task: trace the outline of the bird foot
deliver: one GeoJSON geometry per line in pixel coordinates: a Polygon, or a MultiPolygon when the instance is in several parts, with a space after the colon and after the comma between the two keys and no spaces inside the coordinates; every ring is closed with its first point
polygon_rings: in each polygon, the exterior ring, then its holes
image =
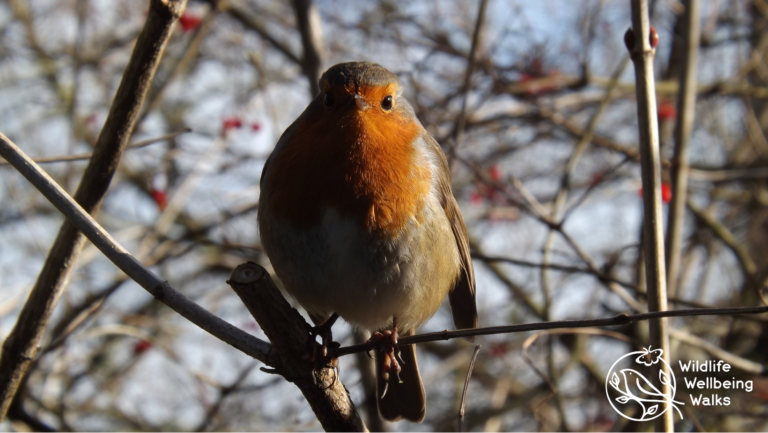
{"type": "Polygon", "coordinates": [[[402,383],[399,374],[402,370],[401,365],[406,365],[402,358],[400,349],[398,347],[398,341],[397,322],[395,317],[393,321],[392,329],[373,333],[369,341],[373,342],[376,349],[382,351],[384,355],[384,361],[382,371],[379,372],[385,383],[381,398],[385,398],[388,388],[389,380],[392,373],[396,376],[398,383],[402,383]]]}
{"type": "Polygon", "coordinates": [[[313,382],[317,385],[317,376],[320,370],[327,368],[334,370],[334,377],[332,382],[326,389],[334,386],[339,377],[338,358],[329,358],[329,348],[332,349],[331,353],[340,347],[339,343],[333,341],[332,336],[332,327],[340,316],[333,314],[330,318],[320,325],[314,326],[308,326],[309,336],[307,343],[308,348],[309,360],[315,363],[313,371],[313,382]],[[322,343],[318,344],[316,340],[319,335],[322,343]]]}

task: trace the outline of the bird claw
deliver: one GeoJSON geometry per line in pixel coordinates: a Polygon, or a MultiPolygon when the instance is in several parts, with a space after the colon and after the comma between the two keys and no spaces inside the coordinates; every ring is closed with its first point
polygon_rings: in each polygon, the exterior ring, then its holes
{"type": "Polygon", "coordinates": [[[402,383],[400,376],[401,366],[406,364],[403,359],[401,352],[397,346],[398,337],[397,328],[397,321],[395,316],[393,322],[392,329],[373,333],[370,340],[374,343],[376,350],[382,351],[384,356],[384,361],[382,369],[379,373],[384,380],[384,388],[380,398],[385,398],[389,385],[390,373],[394,373],[398,383],[402,383]]]}
{"type": "Polygon", "coordinates": [[[334,386],[338,380],[339,375],[338,362],[338,358],[329,358],[329,348],[337,349],[341,345],[332,340],[332,334],[331,330],[333,325],[338,318],[338,314],[333,314],[327,321],[320,325],[314,326],[308,326],[309,338],[308,342],[310,361],[314,362],[315,366],[312,371],[313,383],[318,386],[317,378],[319,371],[326,368],[331,368],[334,372],[334,376],[330,385],[323,389],[327,389],[334,386]],[[316,336],[320,336],[322,343],[318,345],[316,341],[316,336]]]}
{"type": "Polygon", "coordinates": [[[399,364],[403,365],[407,365],[406,364],[402,357],[402,353],[398,348],[395,353],[396,358],[399,363],[399,364]]]}

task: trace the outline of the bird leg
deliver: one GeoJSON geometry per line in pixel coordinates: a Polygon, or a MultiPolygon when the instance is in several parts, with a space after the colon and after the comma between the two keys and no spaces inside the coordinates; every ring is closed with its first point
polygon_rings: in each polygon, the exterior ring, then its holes
{"type": "Polygon", "coordinates": [[[385,386],[381,396],[383,399],[386,394],[388,387],[390,375],[393,371],[399,383],[402,383],[399,374],[401,370],[401,364],[406,365],[402,359],[401,352],[397,345],[398,340],[397,323],[397,318],[393,316],[393,320],[392,329],[373,333],[371,339],[375,344],[378,350],[384,351],[384,361],[382,371],[378,373],[384,378],[385,386]]]}
{"type": "Polygon", "coordinates": [[[333,386],[338,378],[338,359],[328,359],[329,347],[336,348],[340,347],[339,343],[333,341],[332,336],[332,327],[338,319],[338,314],[334,313],[322,324],[314,326],[308,326],[309,336],[308,345],[310,360],[315,362],[315,367],[313,373],[313,380],[317,380],[314,372],[326,368],[330,368],[334,370],[335,374],[333,382],[329,386],[333,386]],[[317,335],[321,337],[321,344],[317,344],[316,339],[317,335]]]}

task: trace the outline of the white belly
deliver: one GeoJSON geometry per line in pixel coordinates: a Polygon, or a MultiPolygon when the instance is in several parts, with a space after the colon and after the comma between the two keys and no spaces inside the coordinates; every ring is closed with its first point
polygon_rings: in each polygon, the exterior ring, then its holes
{"type": "Polygon", "coordinates": [[[377,330],[390,326],[393,316],[397,316],[399,329],[406,330],[420,325],[435,313],[448,292],[453,288],[460,271],[460,260],[457,245],[445,214],[435,196],[430,194],[419,223],[413,218],[397,238],[388,240],[375,239],[358,224],[330,209],[325,212],[323,219],[317,228],[305,231],[291,227],[285,222],[272,217],[267,206],[260,207],[259,225],[263,244],[279,277],[287,289],[312,316],[323,319],[335,312],[354,326],[369,330],[377,330]]]}

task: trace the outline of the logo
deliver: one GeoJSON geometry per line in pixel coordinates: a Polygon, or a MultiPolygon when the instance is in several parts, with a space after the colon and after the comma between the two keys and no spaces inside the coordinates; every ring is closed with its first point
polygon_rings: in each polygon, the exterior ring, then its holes
{"type": "Polygon", "coordinates": [[[662,349],[653,350],[649,347],[639,351],[629,353],[618,359],[612,366],[606,378],[606,393],[609,402],[615,411],[623,417],[635,421],[649,421],[657,418],[673,407],[682,419],[682,413],[677,406],[685,403],[674,400],[676,389],[676,380],[671,368],[662,357],[662,349]],[[669,385],[669,394],[662,393],[647,377],[651,377],[651,366],[660,362],[667,366],[668,374],[659,368],[659,380],[662,384],[669,385]]]}

